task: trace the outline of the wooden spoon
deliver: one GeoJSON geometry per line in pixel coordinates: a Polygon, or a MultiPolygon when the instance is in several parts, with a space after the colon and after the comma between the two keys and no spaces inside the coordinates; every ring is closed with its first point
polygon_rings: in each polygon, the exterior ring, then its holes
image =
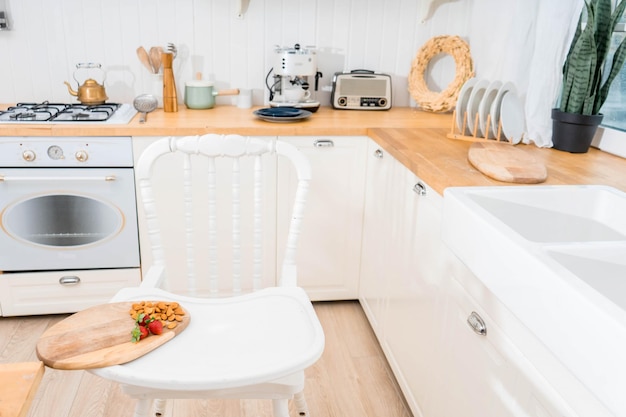
{"type": "Polygon", "coordinates": [[[150,54],[150,61],[152,65],[154,74],[158,74],[160,70],[161,66],[161,58],[162,48],[158,47],[152,47],[151,46],[149,56],[150,54]]]}
{"type": "Polygon", "coordinates": [[[137,48],[137,55],[142,64],[152,73],[153,73],[153,68],[148,54],[144,47],[141,46],[137,48]]]}

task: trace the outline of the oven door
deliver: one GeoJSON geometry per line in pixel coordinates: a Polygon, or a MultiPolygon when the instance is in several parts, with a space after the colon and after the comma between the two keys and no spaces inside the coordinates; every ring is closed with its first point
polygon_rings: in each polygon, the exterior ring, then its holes
{"type": "Polygon", "coordinates": [[[139,267],[139,252],[134,177],[132,168],[41,168],[30,169],[0,169],[0,270],[5,272],[139,267]]]}

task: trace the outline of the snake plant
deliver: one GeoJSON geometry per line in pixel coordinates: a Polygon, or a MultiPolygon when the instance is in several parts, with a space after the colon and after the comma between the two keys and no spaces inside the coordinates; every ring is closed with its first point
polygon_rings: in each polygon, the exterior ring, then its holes
{"type": "Polygon", "coordinates": [[[611,0],[585,0],[585,7],[581,12],[576,31],[563,67],[563,85],[559,109],[564,112],[591,115],[598,114],[608,95],[610,85],[619,73],[626,59],[626,38],[622,40],[612,56],[610,52],[611,41],[614,35],[614,30],[626,7],[626,0],[620,0],[612,12],[611,0]],[[583,19],[586,15],[586,25],[583,19]]]}

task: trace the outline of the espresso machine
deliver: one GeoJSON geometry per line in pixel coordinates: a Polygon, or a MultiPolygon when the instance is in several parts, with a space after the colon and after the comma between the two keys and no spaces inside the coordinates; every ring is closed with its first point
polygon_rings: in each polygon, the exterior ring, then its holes
{"type": "Polygon", "coordinates": [[[319,108],[320,102],[314,99],[314,91],[318,91],[318,82],[322,75],[317,69],[317,59],[315,47],[301,47],[298,43],[291,47],[276,47],[274,51],[274,64],[266,78],[266,83],[269,90],[270,107],[289,107],[303,109],[314,112],[319,108]],[[267,82],[272,71],[274,81],[272,85],[267,82]],[[310,81],[314,83],[313,89],[311,88],[310,81]]]}

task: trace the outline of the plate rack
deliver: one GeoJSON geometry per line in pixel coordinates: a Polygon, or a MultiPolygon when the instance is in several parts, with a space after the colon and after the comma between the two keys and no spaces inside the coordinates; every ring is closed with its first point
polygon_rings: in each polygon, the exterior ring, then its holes
{"type": "MultiPolygon", "coordinates": [[[[478,142],[499,142],[509,144],[513,144],[504,137],[502,133],[502,126],[501,121],[498,122],[498,126],[495,138],[491,139],[479,136],[478,133],[479,115],[477,112],[474,118],[474,128],[472,134],[469,136],[463,133],[467,131],[468,119],[469,116],[467,111],[464,112],[463,117],[462,127],[459,131],[456,121],[456,108],[453,113],[451,131],[447,135],[448,138],[453,139],[478,142]]],[[[491,119],[491,115],[487,114],[486,125],[490,127],[491,119]]]]}

